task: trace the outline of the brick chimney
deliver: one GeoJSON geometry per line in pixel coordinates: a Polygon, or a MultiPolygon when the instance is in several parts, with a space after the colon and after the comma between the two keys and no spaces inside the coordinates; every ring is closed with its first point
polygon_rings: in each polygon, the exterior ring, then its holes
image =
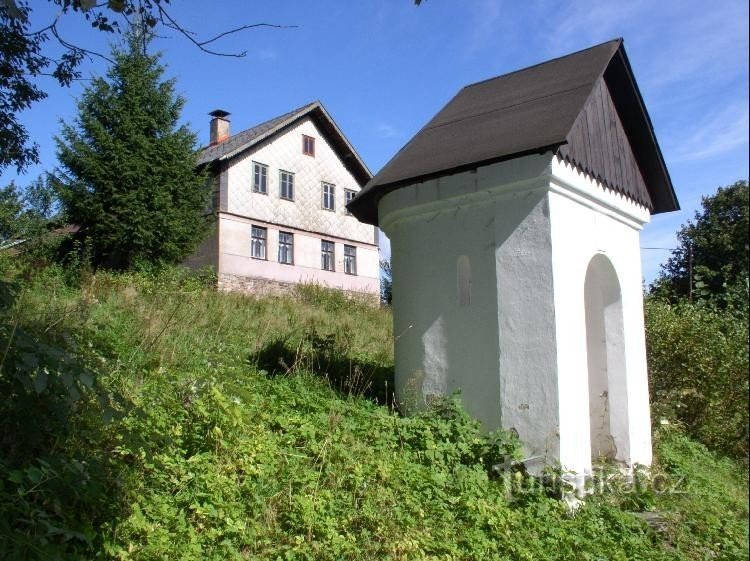
{"type": "Polygon", "coordinates": [[[230,122],[228,116],[231,114],[223,110],[218,109],[208,113],[212,118],[210,122],[210,145],[216,145],[228,139],[230,135],[230,122]]]}

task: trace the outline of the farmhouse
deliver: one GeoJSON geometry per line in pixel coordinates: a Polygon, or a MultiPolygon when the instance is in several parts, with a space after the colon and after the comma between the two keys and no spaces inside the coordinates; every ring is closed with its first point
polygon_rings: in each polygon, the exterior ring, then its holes
{"type": "Polygon", "coordinates": [[[406,407],[423,407],[434,396],[460,390],[463,403],[489,429],[503,428],[517,432],[526,447],[527,466],[534,471],[553,463],[582,476],[591,470],[592,460],[603,455],[628,466],[652,462],[640,260],[639,233],[652,214],[679,209],[674,190],[621,39],[464,88],[394,156],[347,207],[366,223],[382,227],[392,242],[396,390],[406,407]]]}
{"type": "Polygon", "coordinates": [[[198,163],[209,168],[214,186],[213,210],[216,215],[215,231],[186,264],[193,266],[211,265],[218,273],[219,288],[244,291],[283,291],[300,282],[310,282],[376,297],[379,292],[379,261],[377,227],[362,223],[348,212],[345,206],[371,177],[370,171],[320,102],[316,101],[234,135],[230,134],[229,113],[219,110],[211,112],[210,143],[202,152],[198,163]]]}

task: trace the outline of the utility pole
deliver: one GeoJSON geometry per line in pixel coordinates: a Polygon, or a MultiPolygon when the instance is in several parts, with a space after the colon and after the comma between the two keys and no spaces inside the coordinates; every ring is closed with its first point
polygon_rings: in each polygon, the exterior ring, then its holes
{"type": "Polygon", "coordinates": [[[688,266],[689,288],[689,302],[692,303],[693,301],[693,253],[692,244],[688,242],[687,246],[688,254],[688,266]]]}

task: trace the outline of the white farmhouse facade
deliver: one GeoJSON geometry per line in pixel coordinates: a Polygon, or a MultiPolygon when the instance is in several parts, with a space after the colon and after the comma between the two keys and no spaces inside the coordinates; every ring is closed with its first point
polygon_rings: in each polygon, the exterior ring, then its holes
{"type": "Polygon", "coordinates": [[[534,472],[553,463],[582,476],[591,471],[592,460],[603,455],[627,466],[651,464],[651,437],[643,312],[639,233],[653,213],[678,209],[674,191],[620,39],[577,53],[465,88],[384,167],[348,207],[363,220],[380,226],[391,239],[397,396],[406,407],[423,407],[432,397],[460,390],[462,403],[489,430],[500,428],[515,431],[524,444],[528,467],[534,472]]]}
{"type": "Polygon", "coordinates": [[[211,144],[202,151],[200,163],[209,167],[215,185],[214,210],[216,217],[215,231],[187,263],[192,266],[211,265],[216,269],[221,289],[256,292],[285,290],[297,283],[312,283],[374,297],[379,293],[379,260],[377,228],[361,222],[347,211],[345,206],[371,177],[370,172],[320,102],[315,102],[235,135],[229,135],[228,112],[212,111],[211,144]]]}

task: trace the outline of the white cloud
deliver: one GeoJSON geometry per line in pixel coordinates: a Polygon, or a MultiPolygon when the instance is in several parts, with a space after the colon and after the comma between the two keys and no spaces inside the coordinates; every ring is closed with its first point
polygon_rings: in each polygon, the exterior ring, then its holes
{"type": "Polygon", "coordinates": [[[748,146],[747,66],[748,33],[747,26],[748,4],[737,0],[723,0],[706,9],[703,0],[666,0],[659,2],[636,0],[629,2],[606,0],[582,0],[572,3],[564,3],[560,0],[542,0],[540,5],[546,12],[557,14],[539,31],[546,39],[550,56],[556,56],[619,36],[623,36],[641,91],[658,132],[669,131],[667,135],[659,135],[669,164],[678,167],[680,163],[708,160],[748,146]]]}
{"type": "Polygon", "coordinates": [[[699,120],[686,134],[671,138],[668,162],[673,163],[702,160],[721,155],[738,147],[747,146],[749,130],[748,109],[746,102],[740,102],[710,113],[699,120]]]}
{"type": "Polygon", "coordinates": [[[646,71],[645,78],[651,88],[670,88],[679,83],[694,81],[696,76],[702,77],[698,87],[731,82],[746,71],[747,36],[747,5],[739,2],[724,1],[715,3],[710,10],[703,9],[706,5],[694,6],[686,5],[680,16],[679,25],[675,24],[674,17],[667,13],[660,13],[650,39],[661,47],[649,58],[651,63],[646,71]],[[659,32],[671,25],[676,32],[669,35],[671,42],[659,32]]]}
{"type": "Polygon", "coordinates": [[[699,91],[716,84],[725,84],[746,73],[748,40],[747,25],[747,3],[731,0],[716,2],[707,10],[704,0],[689,0],[653,2],[645,0],[626,2],[606,0],[583,0],[573,3],[543,2],[545,10],[559,17],[550,19],[554,24],[541,30],[547,37],[549,55],[557,56],[617,37],[624,37],[631,59],[637,59],[636,73],[641,86],[647,90],[673,90],[676,83],[692,82],[692,89],[699,91]],[[702,77],[700,82],[695,81],[696,76],[702,77]]]}
{"type": "Polygon", "coordinates": [[[487,47],[489,42],[496,39],[501,21],[502,9],[502,2],[499,0],[483,0],[473,3],[474,8],[475,7],[471,34],[467,41],[464,54],[472,54],[487,47]]]}
{"type": "Polygon", "coordinates": [[[393,126],[385,123],[381,123],[376,126],[376,131],[378,135],[382,138],[394,138],[400,136],[401,133],[393,126]]]}
{"type": "Polygon", "coordinates": [[[571,50],[583,48],[597,42],[601,42],[621,36],[627,23],[641,17],[637,14],[644,9],[644,1],[619,2],[591,1],[548,5],[549,11],[555,15],[557,23],[548,35],[548,42],[549,50],[557,55],[565,54],[571,50]]]}
{"type": "Polygon", "coordinates": [[[278,57],[278,53],[271,49],[259,49],[256,51],[256,55],[259,60],[267,61],[276,60],[278,57]]]}

